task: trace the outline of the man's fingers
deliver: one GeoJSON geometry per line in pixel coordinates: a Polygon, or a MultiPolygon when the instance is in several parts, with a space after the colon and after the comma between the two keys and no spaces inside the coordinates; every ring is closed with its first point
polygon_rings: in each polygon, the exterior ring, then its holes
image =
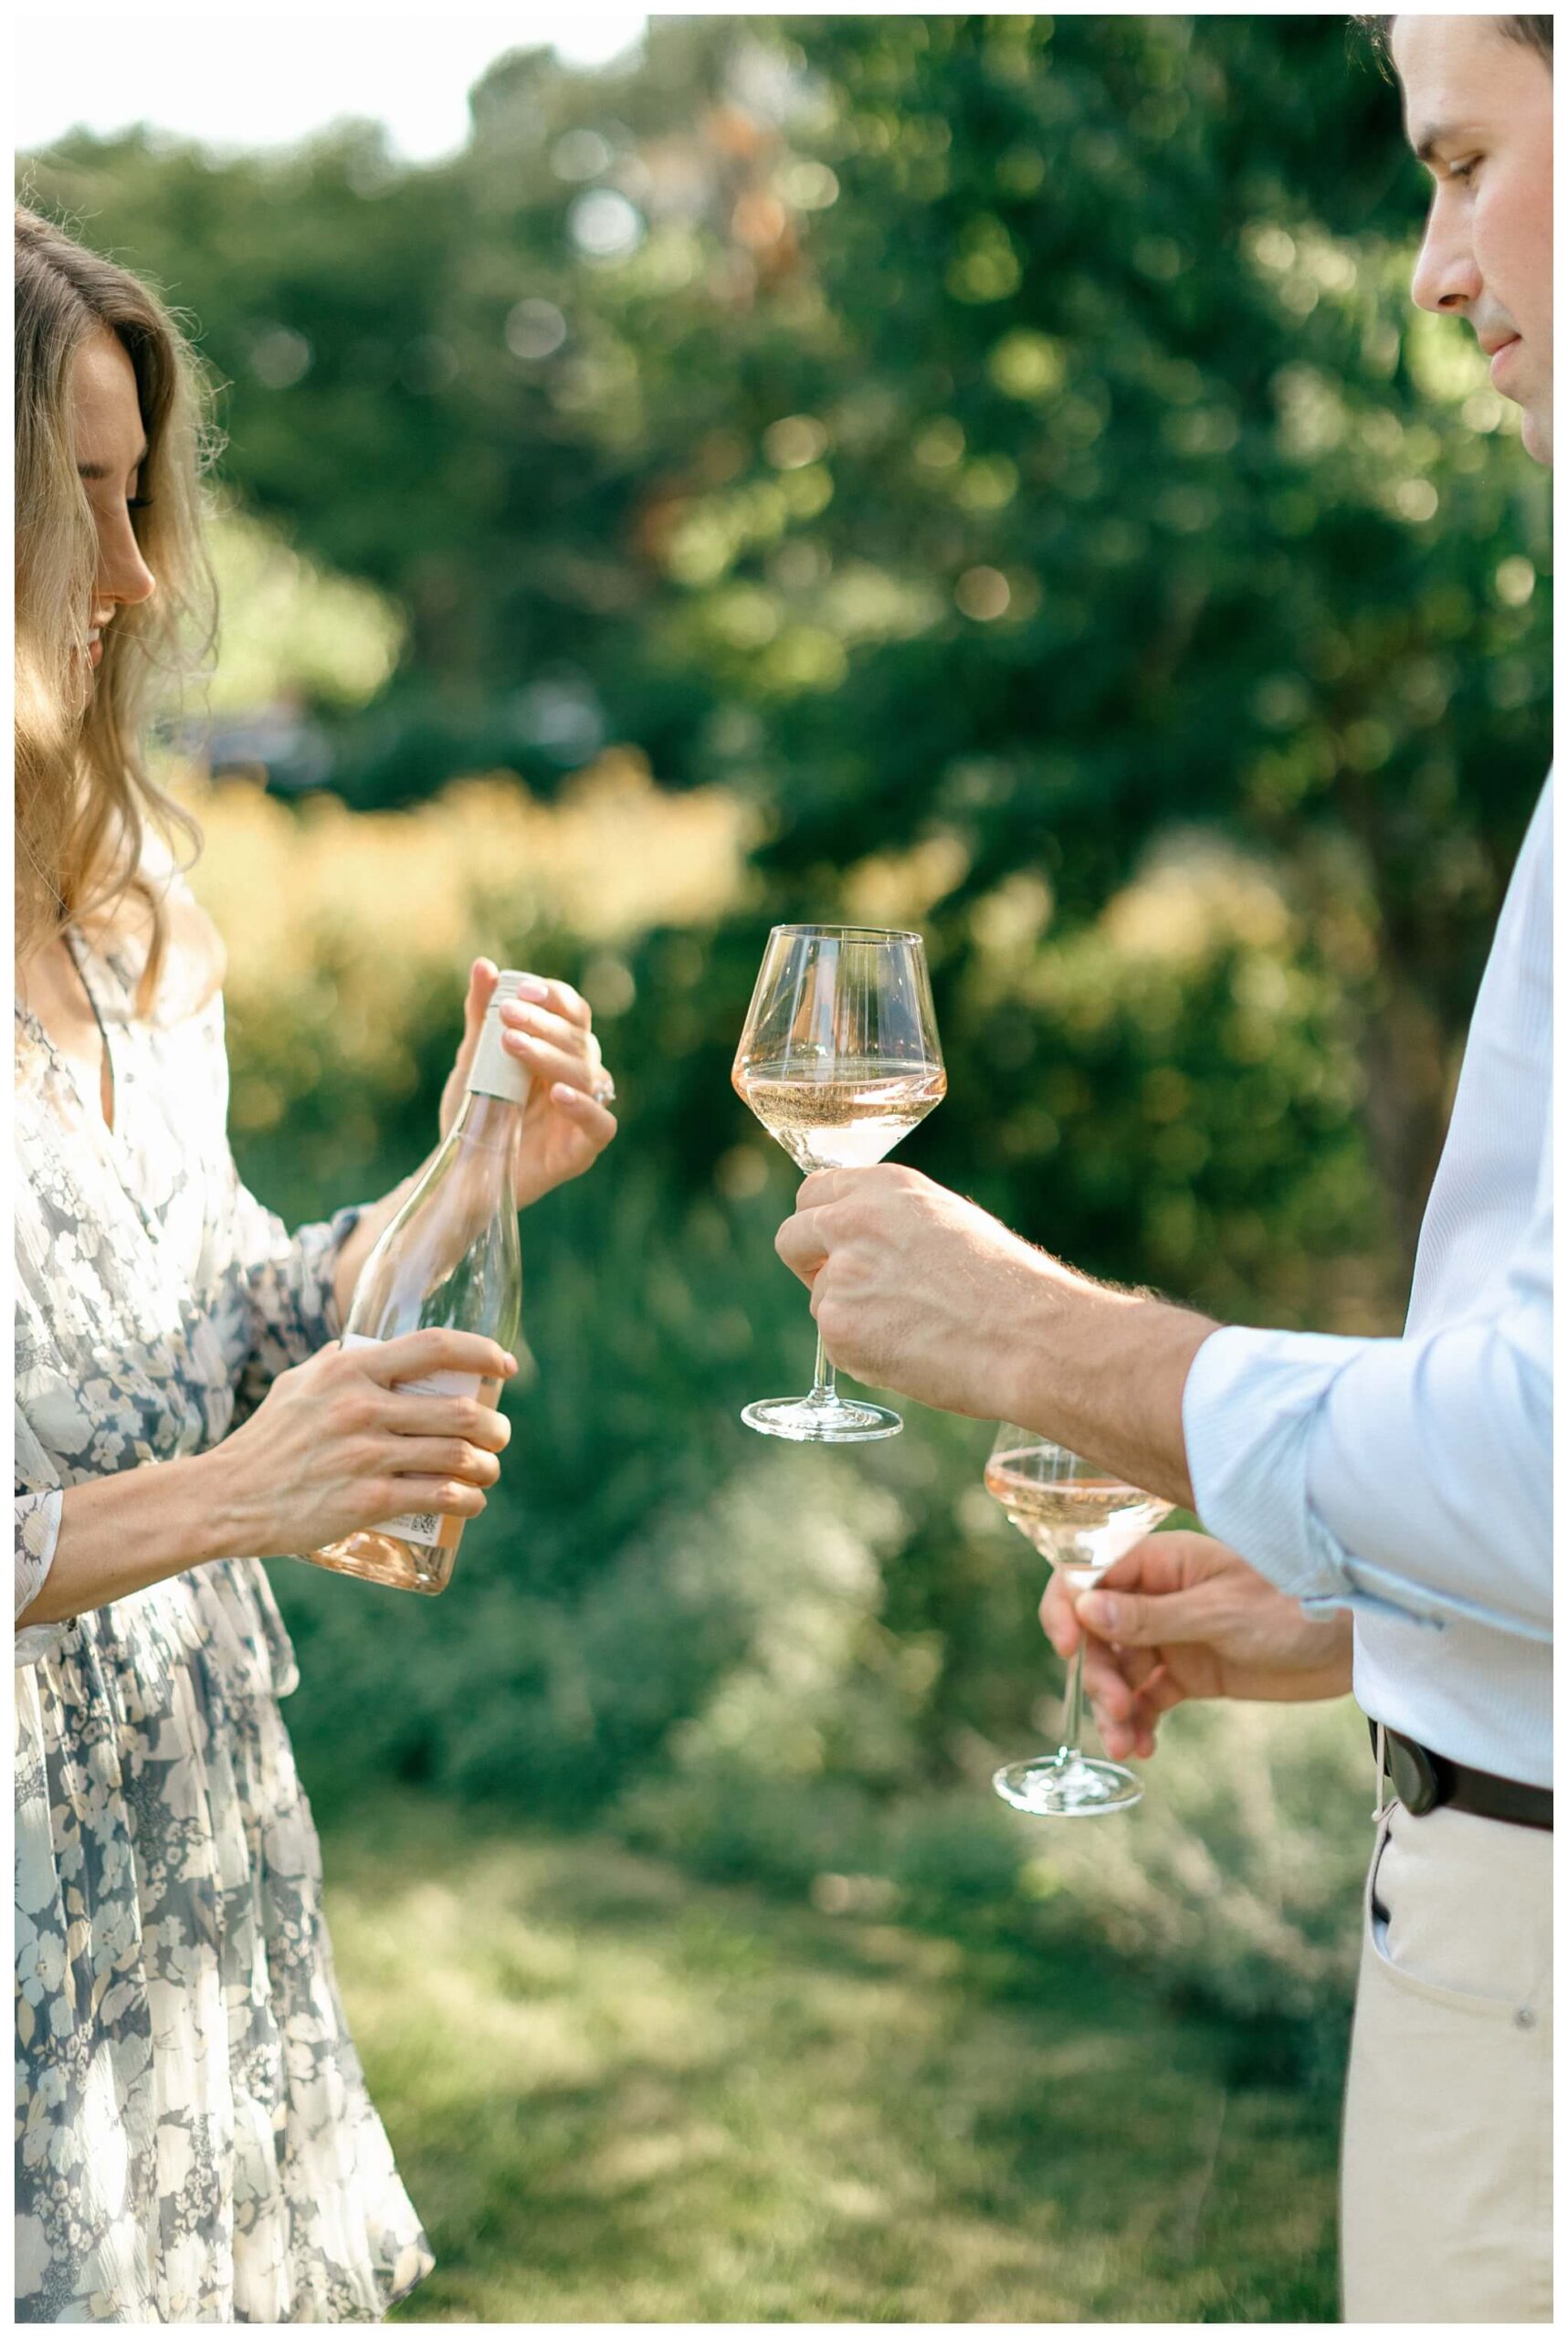
{"type": "Polygon", "coordinates": [[[1122,1645],[1115,1651],[1122,1676],[1136,1689],[1142,1689],[1161,1666],[1162,1659],[1159,1650],[1122,1645]]]}
{"type": "Polygon", "coordinates": [[[1058,1655],[1069,1659],[1075,1652],[1082,1637],[1065,1575],[1059,1573],[1052,1573],[1039,1605],[1039,1617],[1043,1630],[1058,1655]]]}
{"type": "Polygon", "coordinates": [[[1095,1589],[1125,1589],[1166,1595],[1185,1589],[1205,1571],[1194,1563],[1215,1548],[1209,1537],[1188,1530],[1174,1530],[1146,1536],[1132,1545],[1100,1579],[1095,1589]]]}
{"type": "Polygon", "coordinates": [[[1172,1710],[1185,1700],[1186,1693],[1167,1670],[1161,1667],[1143,1686],[1137,1701],[1137,1711],[1150,1718],[1172,1710]]]}
{"type": "Polygon", "coordinates": [[[805,1282],[809,1284],[829,1254],[823,1221],[825,1213],[820,1209],[798,1210],[780,1227],[775,1237],[775,1250],[783,1261],[805,1282]]]}
{"type": "Polygon", "coordinates": [[[1124,1760],[1131,1756],[1148,1760],[1154,1752],[1159,1716],[1142,1699],[1133,1701],[1125,1712],[1114,1711],[1100,1703],[1091,1703],[1091,1713],[1106,1753],[1112,1760],[1124,1760]]]}
{"type": "Polygon", "coordinates": [[[1136,1754],[1142,1754],[1146,1748],[1152,1752],[1152,1740],[1145,1731],[1141,1743],[1139,1731],[1127,1721],[1104,1712],[1097,1706],[1092,1711],[1096,1727],[1107,1755],[1113,1760],[1122,1761],[1136,1754]]]}
{"type": "Polygon", "coordinates": [[[797,1191],[797,1213],[808,1212],[843,1196],[848,1177],[855,1174],[836,1169],[826,1169],[810,1173],[805,1176],[797,1191]]]}
{"type": "Polygon", "coordinates": [[[1152,1596],[1105,1588],[1103,1584],[1077,1601],[1079,1622],[1099,1638],[1127,1647],[1152,1647],[1166,1643],[1207,1639],[1214,1629],[1213,1604],[1204,1589],[1152,1596]]]}
{"type": "Polygon", "coordinates": [[[1085,1649],[1085,1688],[1092,1701],[1103,1701],[1110,1713],[1121,1715],[1131,1710],[1136,1685],[1130,1680],[1117,1652],[1104,1643],[1089,1638],[1085,1649]]]}

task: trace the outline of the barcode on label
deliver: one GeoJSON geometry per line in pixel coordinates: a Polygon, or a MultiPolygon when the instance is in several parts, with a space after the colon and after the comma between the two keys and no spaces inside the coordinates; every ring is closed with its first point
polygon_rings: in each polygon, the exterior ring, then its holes
{"type": "Polygon", "coordinates": [[[432,1545],[438,1542],[441,1520],[437,1513],[413,1513],[384,1523],[378,1531],[411,1542],[432,1545]]]}

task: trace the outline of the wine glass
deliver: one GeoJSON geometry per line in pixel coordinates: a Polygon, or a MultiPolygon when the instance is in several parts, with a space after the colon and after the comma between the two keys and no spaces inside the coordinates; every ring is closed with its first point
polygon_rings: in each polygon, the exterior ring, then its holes
{"type": "MultiPolygon", "coordinates": [[[[922,939],[918,933],[854,926],[782,925],[771,932],[731,1075],[736,1092],[803,1171],[871,1164],[882,1159],[941,1100],[947,1089],[922,939]]],[[[841,1397],[818,1334],[814,1385],[805,1397],[766,1399],[746,1406],[741,1417],[755,1430],[797,1441],[863,1442],[899,1434],[902,1418],[887,1407],[841,1397]]]]}
{"type": "MultiPolygon", "coordinates": [[[[1033,1546],[1081,1588],[1090,1587],[1138,1541],[1168,1516],[1174,1504],[1143,1491],[1027,1429],[1005,1422],[999,1427],[984,1472],[984,1487],[1033,1546]]],[[[1005,1764],[994,1775],[994,1791],[1013,1806],[1035,1815],[1078,1817],[1130,1807],[1142,1798],[1142,1785],[1132,1772],[1112,1761],[1086,1758],[1080,1750],[1084,1642],[1080,1639],[1069,1672],[1061,1745],[1055,1754],[1005,1764]]]]}

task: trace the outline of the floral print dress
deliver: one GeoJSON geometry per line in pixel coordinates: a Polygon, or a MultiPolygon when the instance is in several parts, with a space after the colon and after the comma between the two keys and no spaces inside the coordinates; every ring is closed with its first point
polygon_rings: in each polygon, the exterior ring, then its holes
{"type": "MultiPolygon", "coordinates": [[[[193,1569],[89,1614],[16,1631],[16,2312],[19,2322],[322,2322],[377,2320],[434,2262],[367,2092],[339,1998],[322,1909],[319,1844],[278,1703],[296,1684],[295,1660],[260,1561],[240,1557],[193,1569]]],[[[336,1335],[331,1270],[356,1214],[289,1235],[240,1185],[226,1139],[227,1078],[216,935],[177,886],[174,942],[152,1015],[135,1007],[142,953],[133,943],[70,943],[109,1044],[115,1101],[112,1132],[33,1016],[16,1009],[17,1613],[47,1574],[63,1488],[209,1448],[259,1403],[273,1377],[336,1335]]]]}

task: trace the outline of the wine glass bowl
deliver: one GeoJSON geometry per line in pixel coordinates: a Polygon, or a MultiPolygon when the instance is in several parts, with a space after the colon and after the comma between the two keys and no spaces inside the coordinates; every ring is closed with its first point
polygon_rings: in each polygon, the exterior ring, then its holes
{"type": "MultiPolygon", "coordinates": [[[[919,933],[878,928],[784,925],[771,932],[731,1074],[736,1092],[802,1171],[869,1166],[882,1159],[942,1099],[946,1086],[923,943],[919,933]]],[[[888,1407],[841,1397],[818,1335],[814,1385],[805,1397],[763,1399],[744,1407],[742,1420],[758,1431],[800,1442],[860,1442],[896,1435],[903,1422],[888,1407]]]]}
{"type": "MultiPolygon", "coordinates": [[[[1000,1425],[984,1471],[984,1487],[1031,1545],[1081,1588],[1089,1588],[1173,1511],[1173,1503],[1142,1490],[1016,1424],[1000,1425]]],[[[1081,1638],[1069,1669],[1061,1744],[1056,1753],[1005,1765],[994,1774],[994,1789],[1013,1806],[1037,1816],[1083,1817],[1131,1806],[1142,1799],[1142,1787],[1135,1774],[1118,1764],[1085,1757],[1080,1747],[1084,1647],[1081,1638]]]]}

